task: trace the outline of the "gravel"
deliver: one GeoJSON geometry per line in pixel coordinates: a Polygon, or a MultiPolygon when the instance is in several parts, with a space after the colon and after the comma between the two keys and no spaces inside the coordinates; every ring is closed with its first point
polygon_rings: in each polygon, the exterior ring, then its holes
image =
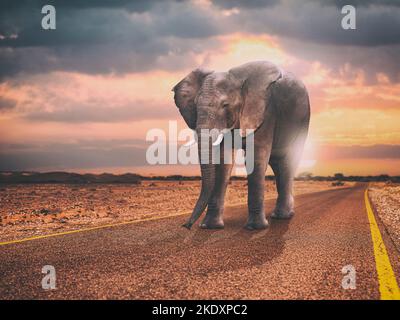
{"type": "Polygon", "coordinates": [[[396,246],[397,250],[400,250],[400,184],[378,184],[378,183],[371,186],[369,194],[371,199],[374,205],[379,217],[385,226],[392,240],[396,246]]]}

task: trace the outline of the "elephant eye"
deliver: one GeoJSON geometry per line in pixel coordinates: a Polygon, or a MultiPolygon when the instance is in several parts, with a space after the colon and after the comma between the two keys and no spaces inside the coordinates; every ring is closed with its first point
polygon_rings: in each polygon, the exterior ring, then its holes
{"type": "Polygon", "coordinates": [[[222,104],[223,109],[224,108],[225,108],[229,107],[229,103],[225,102],[222,104]]]}

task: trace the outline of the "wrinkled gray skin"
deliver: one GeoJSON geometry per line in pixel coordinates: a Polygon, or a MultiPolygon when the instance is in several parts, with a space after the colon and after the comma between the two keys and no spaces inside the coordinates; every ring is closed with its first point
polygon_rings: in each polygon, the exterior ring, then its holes
{"type": "MultiPolygon", "coordinates": [[[[194,70],[174,87],[176,105],[189,127],[198,133],[199,157],[205,152],[211,154],[212,143],[209,150],[201,150],[201,140],[215,141],[213,137],[199,134],[201,128],[224,130],[243,129],[254,129],[254,171],[248,175],[248,220],[245,228],[252,230],[266,228],[268,224],[264,210],[264,194],[265,172],[269,162],[275,174],[278,197],[275,208],[271,217],[277,219],[290,219],[293,215],[294,200],[292,192],[294,175],[299,161],[308,131],[310,115],[310,108],[307,90],[302,83],[291,74],[284,72],[273,64],[265,61],[249,62],[226,72],[215,72],[198,69],[194,70]]],[[[221,160],[221,164],[201,164],[202,186],[199,198],[188,221],[184,226],[190,228],[207,207],[207,212],[199,227],[207,229],[218,229],[224,227],[223,217],[224,199],[232,168],[232,164],[224,164],[221,160]]],[[[243,147],[247,143],[244,136],[243,147]]],[[[223,148],[224,140],[219,147],[223,148]]]]}

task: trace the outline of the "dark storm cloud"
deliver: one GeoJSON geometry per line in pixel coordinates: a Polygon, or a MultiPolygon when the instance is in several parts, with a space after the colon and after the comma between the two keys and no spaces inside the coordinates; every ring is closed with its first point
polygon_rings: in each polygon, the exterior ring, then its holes
{"type": "Polygon", "coordinates": [[[119,107],[103,107],[98,105],[84,106],[76,106],[69,108],[58,109],[52,112],[42,110],[29,113],[23,117],[33,121],[48,122],[82,123],[91,122],[98,122],[109,123],[129,121],[138,121],[148,119],[169,119],[177,117],[177,110],[167,106],[152,106],[145,103],[133,105],[135,104],[119,107]]]}
{"type": "MultiPolygon", "coordinates": [[[[340,26],[343,15],[340,10],[339,3],[313,0],[302,2],[289,0],[282,4],[271,7],[252,9],[243,8],[239,14],[232,16],[231,21],[232,25],[240,25],[242,29],[255,34],[261,34],[266,33],[278,36],[286,52],[310,61],[320,61],[337,71],[345,65],[364,70],[367,81],[371,83],[376,81],[376,74],[380,72],[387,74],[392,82],[400,82],[400,68],[398,62],[400,51],[400,1],[382,1],[380,5],[372,5],[372,2],[367,2],[356,8],[356,30],[345,30],[340,26]]],[[[348,4],[353,2],[348,0],[348,4]]]]}
{"type": "Polygon", "coordinates": [[[400,6],[400,2],[397,0],[310,0],[313,1],[317,1],[321,3],[323,5],[335,5],[336,7],[341,8],[346,5],[352,5],[356,7],[363,6],[372,6],[370,5],[379,6],[400,6]]]}
{"type": "Polygon", "coordinates": [[[400,1],[345,1],[357,6],[357,30],[343,30],[340,23],[343,16],[340,11],[343,1],[308,0],[303,2],[292,0],[281,1],[275,0],[264,1],[214,0],[211,8],[201,8],[188,1],[59,1],[51,2],[57,8],[57,30],[43,31],[40,25],[42,15],[40,11],[41,1],[2,1],[0,7],[0,79],[20,73],[37,73],[58,70],[75,71],[94,74],[99,73],[114,73],[139,72],[154,69],[177,70],[196,64],[192,54],[207,51],[215,47],[216,41],[212,36],[237,32],[276,35],[288,45],[285,49],[290,53],[299,51],[311,60],[323,61],[335,68],[346,63],[357,66],[362,65],[372,79],[377,71],[389,74],[391,80],[397,79],[399,69],[397,55],[400,42],[400,1]],[[215,14],[218,10],[238,8],[239,12],[227,16],[215,14]],[[290,47],[295,42],[301,47],[290,47]]]}
{"type": "Polygon", "coordinates": [[[89,46],[99,44],[114,46],[122,45],[123,48],[130,47],[136,51],[146,51],[146,45],[165,36],[188,38],[204,38],[220,33],[222,29],[207,11],[197,10],[184,3],[168,3],[163,3],[146,15],[135,15],[121,8],[103,9],[96,7],[84,10],[73,8],[57,8],[57,28],[53,30],[42,30],[40,22],[43,16],[39,11],[22,11],[24,21],[14,20],[13,11],[2,14],[3,21],[0,25],[0,33],[7,37],[0,42],[1,47],[64,46],[89,46]],[[19,37],[9,37],[13,34],[19,37]]]}
{"type": "MultiPolygon", "coordinates": [[[[44,73],[50,71],[75,71],[89,74],[108,73],[134,72],[147,71],[160,65],[158,58],[169,53],[167,44],[161,41],[157,43],[149,43],[148,52],[147,53],[144,45],[138,53],[129,47],[121,46],[117,49],[109,45],[99,45],[71,47],[70,46],[56,47],[38,47],[14,48],[11,52],[7,49],[0,49],[0,59],[1,61],[0,76],[11,76],[20,72],[27,73],[44,73]]],[[[168,70],[174,69],[176,65],[172,59],[171,65],[163,65],[162,68],[168,70]]],[[[190,57],[186,57],[186,59],[182,59],[181,65],[186,66],[190,57]]],[[[171,54],[170,58],[174,58],[171,54]]]]}
{"type": "Polygon", "coordinates": [[[133,166],[140,166],[146,164],[145,156],[146,150],[146,146],[143,141],[135,140],[100,140],[96,141],[80,141],[68,144],[64,143],[40,144],[41,145],[12,144],[0,144],[0,171],[19,170],[24,170],[28,169],[32,170],[44,168],[57,168],[61,169],[70,168],[124,167],[133,166]]]}
{"type": "Polygon", "coordinates": [[[250,0],[246,1],[240,0],[214,0],[212,1],[216,6],[221,7],[226,9],[239,8],[258,8],[276,5],[281,1],[279,0],[250,0]]]}
{"type": "Polygon", "coordinates": [[[13,76],[19,73],[29,74],[34,73],[45,73],[51,71],[72,71],[95,74],[141,72],[154,69],[171,70],[177,70],[195,65],[193,58],[193,53],[212,48],[218,45],[216,41],[204,41],[189,39],[182,40],[170,38],[160,38],[156,40],[151,39],[147,42],[142,42],[140,47],[131,46],[119,43],[109,44],[95,44],[88,46],[83,45],[75,46],[28,47],[6,48],[0,48],[0,77],[13,76]]]}
{"type": "Polygon", "coordinates": [[[282,44],[285,49],[300,58],[307,60],[317,60],[323,64],[330,67],[334,73],[343,75],[344,77],[352,75],[343,73],[345,64],[351,67],[350,73],[356,70],[363,70],[365,78],[367,84],[371,84],[376,83],[377,79],[376,77],[378,73],[385,73],[392,83],[400,82],[400,67],[398,62],[400,55],[400,45],[363,47],[326,45],[314,43],[309,43],[305,46],[303,42],[291,39],[283,39],[282,44]]]}
{"type": "Polygon", "coordinates": [[[23,10],[33,8],[41,8],[45,4],[50,4],[62,8],[84,9],[89,8],[124,8],[125,10],[137,12],[143,12],[148,10],[156,3],[163,1],[164,0],[98,0],[94,1],[70,0],[50,0],[46,2],[39,0],[4,0],[0,2],[0,11],[23,10]]]}
{"type": "Polygon", "coordinates": [[[0,13],[0,77],[11,76],[19,72],[33,73],[57,70],[79,71],[88,73],[137,72],[158,68],[169,70],[183,68],[191,62],[190,53],[209,48],[209,44],[199,42],[222,32],[222,28],[210,13],[200,9],[196,10],[187,2],[159,2],[145,8],[153,10],[137,14],[138,10],[133,13],[129,10],[130,6],[124,6],[125,2],[119,1],[119,6],[115,3],[97,3],[90,7],[67,4],[57,7],[57,30],[42,30],[40,23],[42,16],[39,9],[24,2],[21,6],[0,13]],[[178,57],[181,62],[177,64],[178,57]]]}
{"type": "Polygon", "coordinates": [[[287,6],[280,5],[270,8],[266,8],[254,10],[244,10],[239,14],[233,16],[233,25],[239,25],[244,29],[254,33],[270,33],[295,39],[308,41],[314,43],[340,45],[363,46],[376,46],[383,45],[400,44],[400,8],[387,6],[369,7],[368,6],[357,8],[356,19],[357,25],[355,30],[346,30],[341,27],[341,22],[343,15],[340,10],[335,7],[323,5],[315,1],[301,3],[297,1],[289,1],[287,6]]]}
{"type": "Polygon", "coordinates": [[[16,104],[16,101],[11,99],[5,98],[0,97],[0,113],[4,111],[7,111],[15,108],[16,104]]]}
{"type": "MultiPolygon", "coordinates": [[[[379,6],[400,6],[400,2],[397,0],[304,0],[306,1],[319,3],[325,6],[336,6],[337,8],[341,8],[346,5],[352,5],[356,7],[363,6],[372,6],[370,5],[379,6]]],[[[216,0],[212,0],[213,4],[217,6],[222,7],[227,9],[236,8],[259,8],[271,6],[285,2],[281,0],[216,0]]],[[[297,4],[300,5],[300,1],[296,0],[297,4]]]]}

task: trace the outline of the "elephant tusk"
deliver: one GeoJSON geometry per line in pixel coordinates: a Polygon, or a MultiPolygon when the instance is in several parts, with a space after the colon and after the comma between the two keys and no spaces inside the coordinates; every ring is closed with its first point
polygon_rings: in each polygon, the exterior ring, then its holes
{"type": "Polygon", "coordinates": [[[218,146],[222,141],[224,136],[223,133],[220,133],[215,141],[212,145],[214,146],[218,146]]]}
{"type": "Polygon", "coordinates": [[[196,141],[197,140],[193,139],[183,145],[185,147],[190,147],[196,143],[196,141]]]}

